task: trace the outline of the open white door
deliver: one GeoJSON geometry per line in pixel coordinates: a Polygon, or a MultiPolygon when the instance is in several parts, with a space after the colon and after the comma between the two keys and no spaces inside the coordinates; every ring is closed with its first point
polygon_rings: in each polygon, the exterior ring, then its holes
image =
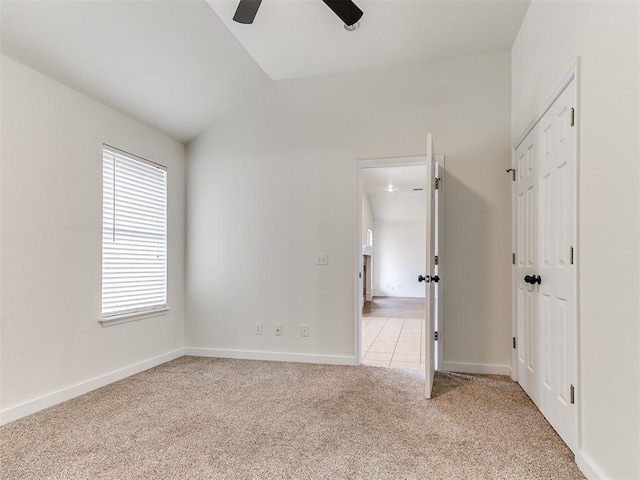
{"type": "Polygon", "coordinates": [[[432,135],[428,133],[427,138],[427,153],[426,157],[427,175],[427,188],[426,223],[427,227],[426,244],[426,254],[425,277],[422,278],[426,281],[425,291],[425,334],[424,338],[425,348],[425,394],[426,398],[431,398],[435,370],[434,319],[434,301],[432,283],[433,277],[434,251],[436,230],[435,225],[436,216],[434,196],[435,188],[435,172],[434,151],[432,135]]]}

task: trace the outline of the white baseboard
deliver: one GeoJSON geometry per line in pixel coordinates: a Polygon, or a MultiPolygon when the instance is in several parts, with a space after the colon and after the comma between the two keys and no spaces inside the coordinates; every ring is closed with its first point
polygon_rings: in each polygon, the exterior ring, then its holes
{"type": "Polygon", "coordinates": [[[286,362],[326,364],[339,365],[357,365],[356,357],[348,356],[320,355],[308,354],[260,351],[218,349],[191,347],[187,347],[185,350],[185,355],[205,357],[226,358],[254,360],[282,361],[286,362]]]}
{"type": "Polygon", "coordinates": [[[0,411],[0,425],[6,424],[44,409],[79,396],[94,390],[148,369],[175,359],[184,356],[184,349],[182,348],[166,353],[138,363],[94,378],[54,392],[23,403],[0,411]]]}
{"type": "Polygon", "coordinates": [[[425,298],[425,294],[404,294],[400,293],[396,294],[384,293],[378,293],[372,296],[375,297],[373,298],[377,297],[408,298],[425,298]]]}
{"type": "Polygon", "coordinates": [[[607,478],[594,464],[590,457],[582,451],[578,451],[575,455],[575,461],[578,466],[580,470],[585,476],[589,480],[602,480],[607,478]]]}
{"type": "Polygon", "coordinates": [[[511,376],[511,367],[507,365],[479,364],[471,363],[449,362],[444,361],[440,369],[443,371],[463,373],[482,374],[490,374],[511,376]]]}

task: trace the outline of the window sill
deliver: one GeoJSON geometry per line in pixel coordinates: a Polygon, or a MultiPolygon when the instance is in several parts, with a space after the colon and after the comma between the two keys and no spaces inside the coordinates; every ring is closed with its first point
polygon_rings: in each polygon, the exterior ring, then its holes
{"type": "Polygon", "coordinates": [[[126,323],[132,322],[149,318],[155,317],[162,316],[166,315],[169,311],[169,306],[164,308],[155,310],[136,313],[131,313],[104,318],[100,319],[100,324],[104,327],[126,323]]]}

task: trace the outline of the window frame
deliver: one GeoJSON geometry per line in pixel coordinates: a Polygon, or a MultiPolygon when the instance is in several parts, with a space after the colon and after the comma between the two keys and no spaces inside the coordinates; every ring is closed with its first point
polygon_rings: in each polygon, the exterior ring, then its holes
{"type": "MultiPolygon", "coordinates": [[[[168,227],[169,223],[168,218],[168,170],[166,166],[104,143],[102,147],[102,210],[101,233],[101,304],[100,323],[104,326],[114,325],[165,315],[169,310],[168,302],[169,292],[169,278],[168,227]],[[105,190],[106,186],[105,167],[105,158],[109,153],[113,155],[114,163],[117,155],[128,161],[141,163],[164,172],[164,254],[164,302],[147,307],[124,309],[104,314],[105,286],[105,272],[104,268],[105,250],[105,236],[106,222],[109,220],[105,213],[105,190]]],[[[112,229],[118,230],[118,224],[111,220],[112,229]]]]}

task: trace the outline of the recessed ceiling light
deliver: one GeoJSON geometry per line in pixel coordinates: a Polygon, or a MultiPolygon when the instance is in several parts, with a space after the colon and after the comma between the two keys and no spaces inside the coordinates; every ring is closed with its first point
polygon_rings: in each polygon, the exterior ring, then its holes
{"type": "Polygon", "coordinates": [[[391,184],[389,184],[385,189],[385,191],[389,192],[389,193],[394,191],[398,189],[391,184]]]}

